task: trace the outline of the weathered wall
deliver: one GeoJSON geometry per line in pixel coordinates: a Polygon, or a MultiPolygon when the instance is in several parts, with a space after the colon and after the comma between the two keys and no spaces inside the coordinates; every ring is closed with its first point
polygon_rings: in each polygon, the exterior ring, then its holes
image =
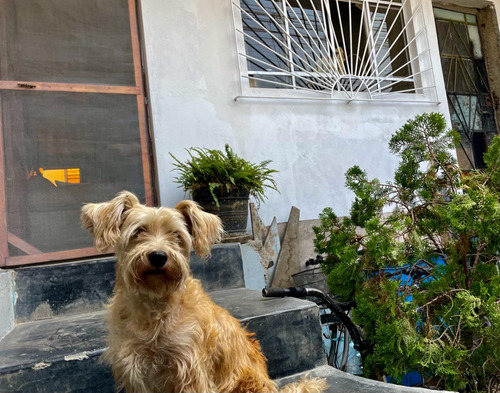
{"type": "MultiPolygon", "coordinates": [[[[185,0],[181,2],[170,0],[141,0],[143,25],[161,204],[172,205],[185,196],[173,181],[172,162],[168,151],[181,159],[188,157],[184,149],[194,146],[220,148],[227,142],[242,156],[252,161],[273,160],[272,167],[281,171],[276,178],[281,193],[270,192],[268,201],[260,207],[259,214],[267,226],[275,215],[279,222],[286,221],[292,204],[301,210],[301,220],[315,219],[324,207],[331,206],[340,214],[347,214],[352,196],[344,189],[344,173],[348,167],[357,164],[368,171],[369,175],[384,179],[391,178],[396,162],[386,148],[389,138],[407,119],[425,111],[448,112],[442,81],[434,24],[430,22],[428,29],[432,58],[441,104],[407,104],[357,103],[286,100],[233,100],[239,93],[239,78],[230,0],[185,0]]],[[[424,0],[425,20],[433,20],[430,0],[424,0]]]]}
{"type": "Polygon", "coordinates": [[[2,316],[0,319],[0,339],[4,336],[13,328],[14,324],[14,293],[12,283],[12,272],[8,271],[0,271],[0,313],[2,316]]]}
{"type": "Polygon", "coordinates": [[[500,69],[499,65],[500,53],[500,38],[498,34],[499,26],[496,12],[494,6],[488,6],[478,12],[478,20],[482,43],[483,51],[485,58],[488,75],[489,84],[491,91],[497,124],[497,132],[500,132],[500,69]]]}

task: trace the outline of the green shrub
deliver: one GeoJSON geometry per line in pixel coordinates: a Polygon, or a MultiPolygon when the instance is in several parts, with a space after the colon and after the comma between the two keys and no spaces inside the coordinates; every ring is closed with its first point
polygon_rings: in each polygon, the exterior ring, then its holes
{"type": "Polygon", "coordinates": [[[382,183],[376,179],[370,179],[357,165],[346,172],[346,187],[354,192],[355,198],[350,211],[350,217],[340,218],[328,207],[320,215],[320,225],[314,228],[316,251],[326,255],[322,267],[327,276],[330,291],[344,299],[353,298],[356,303],[352,318],[362,329],[372,349],[364,354],[364,372],[366,376],[379,379],[384,375],[400,378],[411,370],[420,371],[427,387],[474,392],[496,392],[500,383],[500,137],[495,137],[484,158],[487,165],[486,170],[461,173],[451,152],[458,140],[457,132],[446,130],[445,118],[437,112],[418,116],[408,122],[392,136],[389,145],[391,151],[401,158],[392,182],[382,183]],[[383,273],[387,266],[414,266],[425,262],[433,268],[432,278],[408,285],[386,277],[383,273]]]}

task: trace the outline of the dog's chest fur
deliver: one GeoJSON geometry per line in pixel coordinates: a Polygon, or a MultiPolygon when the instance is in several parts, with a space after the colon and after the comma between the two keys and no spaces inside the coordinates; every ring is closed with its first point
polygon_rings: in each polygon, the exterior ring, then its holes
{"type": "MultiPolygon", "coordinates": [[[[148,390],[153,392],[162,389],[169,391],[169,386],[148,386],[149,381],[163,381],[175,387],[188,381],[179,381],[179,375],[190,375],[189,370],[198,369],[200,362],[204,362],[207,373],[216,366],[214,355],[218,333],[206,319],[206,314],[195,315],[200,309],[190,305],[206,301],[205,296],[197,280],[188,280],[187,285],[192,298],[187,301],[184,297],[174,304],[170,304],[168,309],[158,312],[144,307],[138,299],[124,301],[118,298],[113,299],[109,307],[111,336],[110,345],[106,355],[107,359],[112,359],[113,370],[117,379],[128,378],[135,373],[128,372],[131,368],[135,369],[148,390]],[[122,306],[128,303],[128,307],[122,306]]],[[[118,293],[116,297],[127,295],[118,293]]],[[[137,386],[138,381],[132,383],[137,386]]]]}

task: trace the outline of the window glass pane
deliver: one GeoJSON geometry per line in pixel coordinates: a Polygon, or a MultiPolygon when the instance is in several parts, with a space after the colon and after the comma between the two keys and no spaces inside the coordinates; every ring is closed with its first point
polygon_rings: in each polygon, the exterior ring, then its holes
{"type": "Polygon", "coordinates": [[[471,44],[472,48],[471,53],[472,51],[472,55],[476,60],[483,59],[483,56],[481,42],[478,27],[469,25],[468,28],[469,37],[471,44]]]}
{"type": "Polygon", "coordinates": [[[453,11],[439,8],[434,8],[434,14],[437,18],[446,19],[452,21],[460,22],[464,22],[464,14],[460,12],[453,11]]]}
{"type": "Polygon", "coordinates": [[[250,86],[258,88],[289,88],[292,79],[290,76],[284,75],[262,74],[258,74],[253,77],[250,81],[250,86]]]}
{"type": "Polygon", "coordinates": [[[465,14],[465,17],[468,24],[478,25],[477,24],[477,19],[476,15],[470,14],[465,14]]]}
{"type": "Polygon", "coordinates": [[[242,12],[242,20],[245,33],[252,38],[245,38],[246,48],[246,52],[249,57],[248,64],[248,69],[252,71],[267,71],[271,72],[284,68],[286,63],[287,55],[286,45],[283,44],[284,28],[284,24],[278,6],[270,1],[264,0],[260,1],[246,0],[242,0],[241,5],[242,9],[247,12],[242,12]]]}
{"type": "MultiPolygon", "coordinates": [[[[338,58],[340,53],[344,61],[342,65],[343,73],[353,74],[357,75],[368,72],[366,68],[363,70],[363,64],[367,64],[368,56],[366,52],[366,32],[363,25],[362,12],[362,5],[360,4],[345,2],[337,2],[330,1],[330,14],[332,34],[334,38],[333,41],[336,48],[338,58]]],[[[367,68],[372,68],[369,64],[367,68]]]]}
{"type": "Polygon", "coordinates": [[[129,19],[128,0],[0,0],[0,25],[5,26],[7,57],[7,70],[3,69],[0,79],[7,80],[114,85],[135,85],[129,19]]]}
{"type": "Polygon", "coordinates": [[[469,44],[469,40],[467,32],[467,26],[464,24],[441,20],[436,20],[436,25],[438,33],[438,38],[440,49],[442,55],[449,55],[470,57],[469,44]]]}
{"type": "MultiPolygon", "coordinates": [[[[108,200],[120,191],[126,189],[135,193],[144,201],[145,194],[136,95],[58,93],[45,92],[4,91],[0,93],[3,115],[7,216],[8,232],[26,244],[43,252],[48,252],[91,247],[91,240],[81,227],[79,216],[82,203],[108,200]]],[[[26,247],[15,247],[10,245],[10,256],[26,254],[26,247]]]]}
{"type": "Polygon", "coordinates": [[[297,2],[296,6],[287,7],[288,18],[290,22],[289,24],[292,64],[297,65],[297,71],[315,71],[314,65],[324,62],[328,62],[329,54],[326,33],[326,27],[324,23],[324,13],[321,8],[321,3],[319,9],[314,6],[314,3],[304,1],[303,4],[297,2]]]}
{"type": "Polygon", "coordinates": [[[411,68],[407,50],[407,43],[405,34],[401,33],[404,29],[403,13],[400,7],[396,7],[388,8],[379,6],[376,9],[372,8],[371,16],[373,21],[372,28],[372,35],[375,41],[376,60],[379,76],[387,77],[384,83],[384,90],[391,91],[399,91],[413,88],[413,81],[396,82],[390,78],[403,78],[411,75],[411,68]]]}
{"type": "Polygon", "coordinates": [[[476,168],[485,168],[486,166],[483,155],[487,152],[486,134],[482,132],[472,133],[472,144],[474,155],[474,159],[476,168]]]}

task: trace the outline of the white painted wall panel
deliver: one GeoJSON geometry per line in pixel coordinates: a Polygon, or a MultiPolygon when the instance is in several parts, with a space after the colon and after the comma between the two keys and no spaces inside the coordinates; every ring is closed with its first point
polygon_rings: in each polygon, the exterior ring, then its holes
{"type": "MultiPolygon", "coordinates": [[[[429,24],[429,37],[440,105],[430,104],[387,103],[283,100],[233,100],[239,93],[239,78],[230,0],[141,0],[146,53],[161,202],[166,205],[173,205],[185,195],[173,182],[172,161],[168,151],[182,159],[188,156],[183,149],[195,146],[221,149],[228,142],[239,155],[252,161],[273,160],[272,167],[281,171],[276,177],[281,194],[270,192],[268,201],[260,207],[260,214],[265,224],[269,224],[275,215],[279,222],[286,221],[292,204],[300,209],[302,220],[315,219],[324,207],[331,206],[340,214],[347,214],[353,196],[344,189],[344,174],[348,167],[357,164],[368,171],[369,175],[385,179],[392,177],[396,162],[386,148],[390,137],[407,119],[425,111],[448,112],[443,86],[434,25],[429,24]]],[[[423,0],[425,19],[432,21],[431,1],[423,0]]]]}

